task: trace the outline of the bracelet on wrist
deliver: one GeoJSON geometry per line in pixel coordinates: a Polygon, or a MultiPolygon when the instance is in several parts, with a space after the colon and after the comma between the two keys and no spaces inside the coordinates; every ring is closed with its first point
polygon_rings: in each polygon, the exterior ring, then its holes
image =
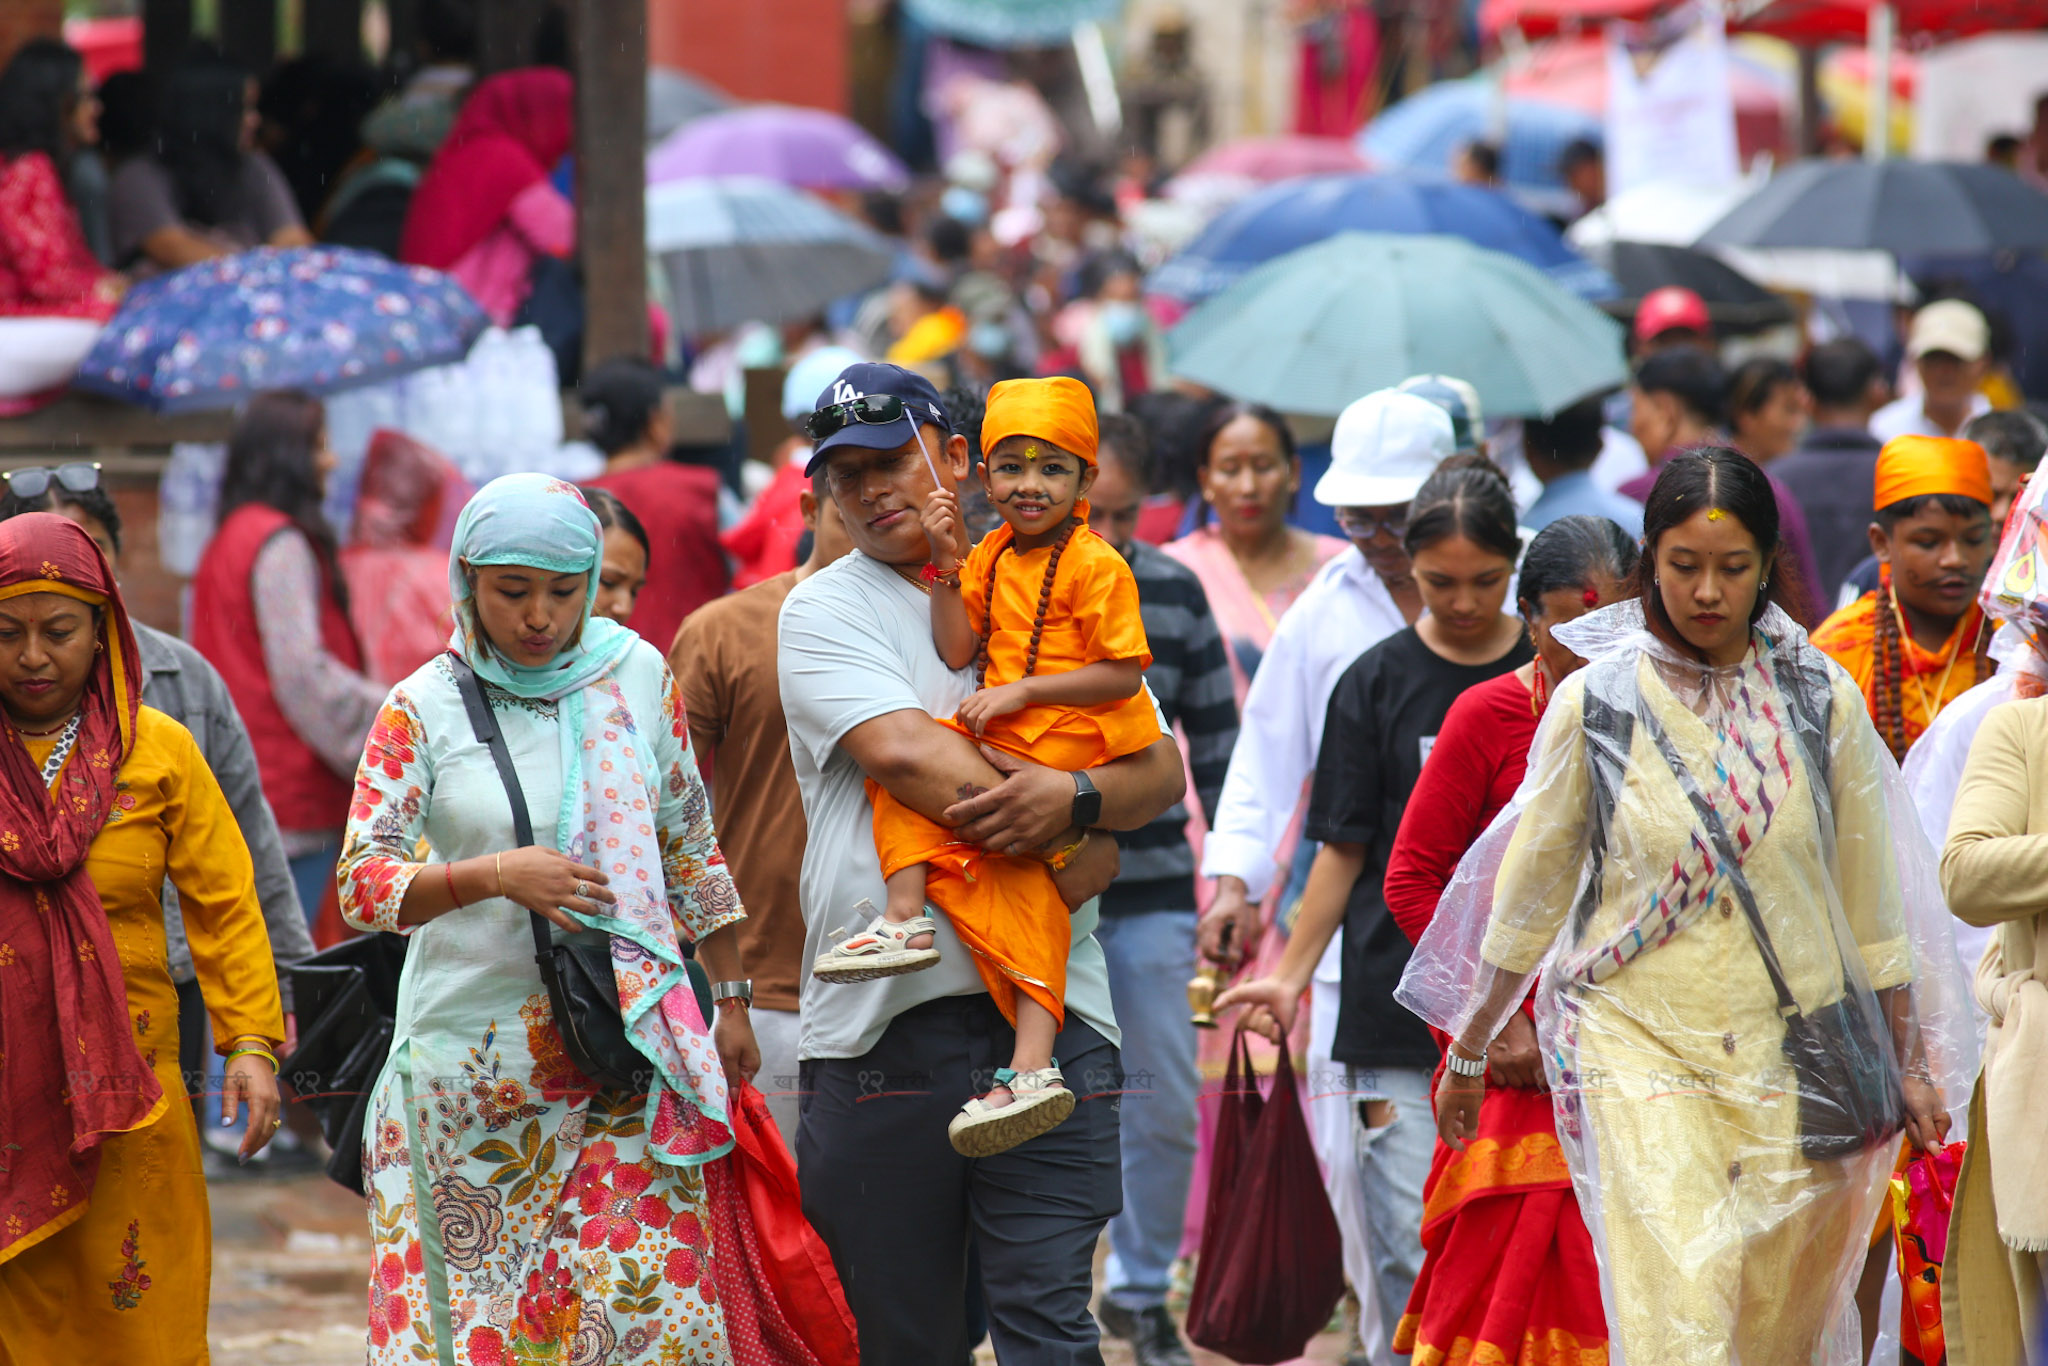
{"type": "Polygon", "coordinates": [[[244,1048],[232,1050],[228,1053],[225,1062],[230,1064],[237,1058],[243,1056],[258,1056],[268,1060],[274,1073],[281,1071],[281,1066],[276,1055],[267,1048],[244,1048]]]}
{"type": "Polygon", "coordinates": [[[444,877],[450,901],[455,909],[463,908],[464,904],[457,890],[453,874],[453,863],[443,863],[444,877]]]}
{"type": "Polygon", "coordinates": [[[1467,1059],[1461,1056],[1453,1049],[1447,1049],[1445,1056],[1447,1070],[1451,1073],[1466,1078],[1483,1078],[1487,1068],[1486,1059],[1467,1059]]]}

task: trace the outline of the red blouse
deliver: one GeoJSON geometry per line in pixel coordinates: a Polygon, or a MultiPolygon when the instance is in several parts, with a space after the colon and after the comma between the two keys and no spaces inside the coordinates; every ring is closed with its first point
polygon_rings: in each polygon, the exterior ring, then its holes
{"type": "Polygon", "coordinates": [[[1433,918],[1439,900],[1462,857],[1512,797],[1522,780],[1537,727],[1530,691],[1513,671],[1467,689],[1451,705],[1403,814],[1384,878],[1384,899],[1395,921],[1413,942],[1419,939],[1433,918]]]}
{"type": "Polygon", "coordinates": [[[0,167],[0,316],[60,316],[104,320],[115,313],[118,301],[95,292],[100,280],[108,274],[90,251],[51,159],[42,152],[29,152],[0,167]]]}

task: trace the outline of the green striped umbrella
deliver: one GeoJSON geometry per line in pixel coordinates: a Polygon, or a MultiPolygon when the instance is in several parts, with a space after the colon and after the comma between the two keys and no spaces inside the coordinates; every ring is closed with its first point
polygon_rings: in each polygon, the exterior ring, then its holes
{"type": "Polygon", "coordinates": [[[1591,394],[1621,386],[1627,378],[1620,325],[1517,259],[1448,236],[1343,233],[1268,262],[1195,309],[1168,335],[1172,373],[1236,398],[1262,402],[1288,413],[1335,416],[1353,400],[1421,373],[1453,374],[1473,384],[1489,416],[1548,416],[1591,394]]]}

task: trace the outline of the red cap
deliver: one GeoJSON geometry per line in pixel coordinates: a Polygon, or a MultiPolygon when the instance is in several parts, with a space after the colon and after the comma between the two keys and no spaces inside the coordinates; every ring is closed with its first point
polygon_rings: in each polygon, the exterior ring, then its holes
{"type": "Polygon", "coordinates": [[[1634,321],[1634,335],[1638,342],[1646,342],[1672,329],[1684,329],[1711,334],[1711,322],[1707,306],[1702,298],[1692,290],[1677,286],[1667,286],[1656,289],[1645,296],[1637,310],[1634,321]]]}

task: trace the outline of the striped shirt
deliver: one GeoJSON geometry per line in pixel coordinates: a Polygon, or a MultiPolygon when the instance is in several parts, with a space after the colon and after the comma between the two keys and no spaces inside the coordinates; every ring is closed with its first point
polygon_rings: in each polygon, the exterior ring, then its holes
{"type": "MultiPolygon", "coordinates": [[[[1154,661],[1144,677],[1170,724],[1185,735],[1194,793],[1206,816],[1214,814],[1239,727],[1233,680],[1222,639],[1199,579],[1188,568],[1149,544],[1135,541],[1125,552],[1137,583],[1141,617],[1154,661]]],[[[1142,829],[1116,835],[1122,852],[1120,876],[1101,900],[1103,915],[1162,910],[1193,910],[1195,861],[1186,835],[1187,807],[1181,802],[1142,829]]]]}

